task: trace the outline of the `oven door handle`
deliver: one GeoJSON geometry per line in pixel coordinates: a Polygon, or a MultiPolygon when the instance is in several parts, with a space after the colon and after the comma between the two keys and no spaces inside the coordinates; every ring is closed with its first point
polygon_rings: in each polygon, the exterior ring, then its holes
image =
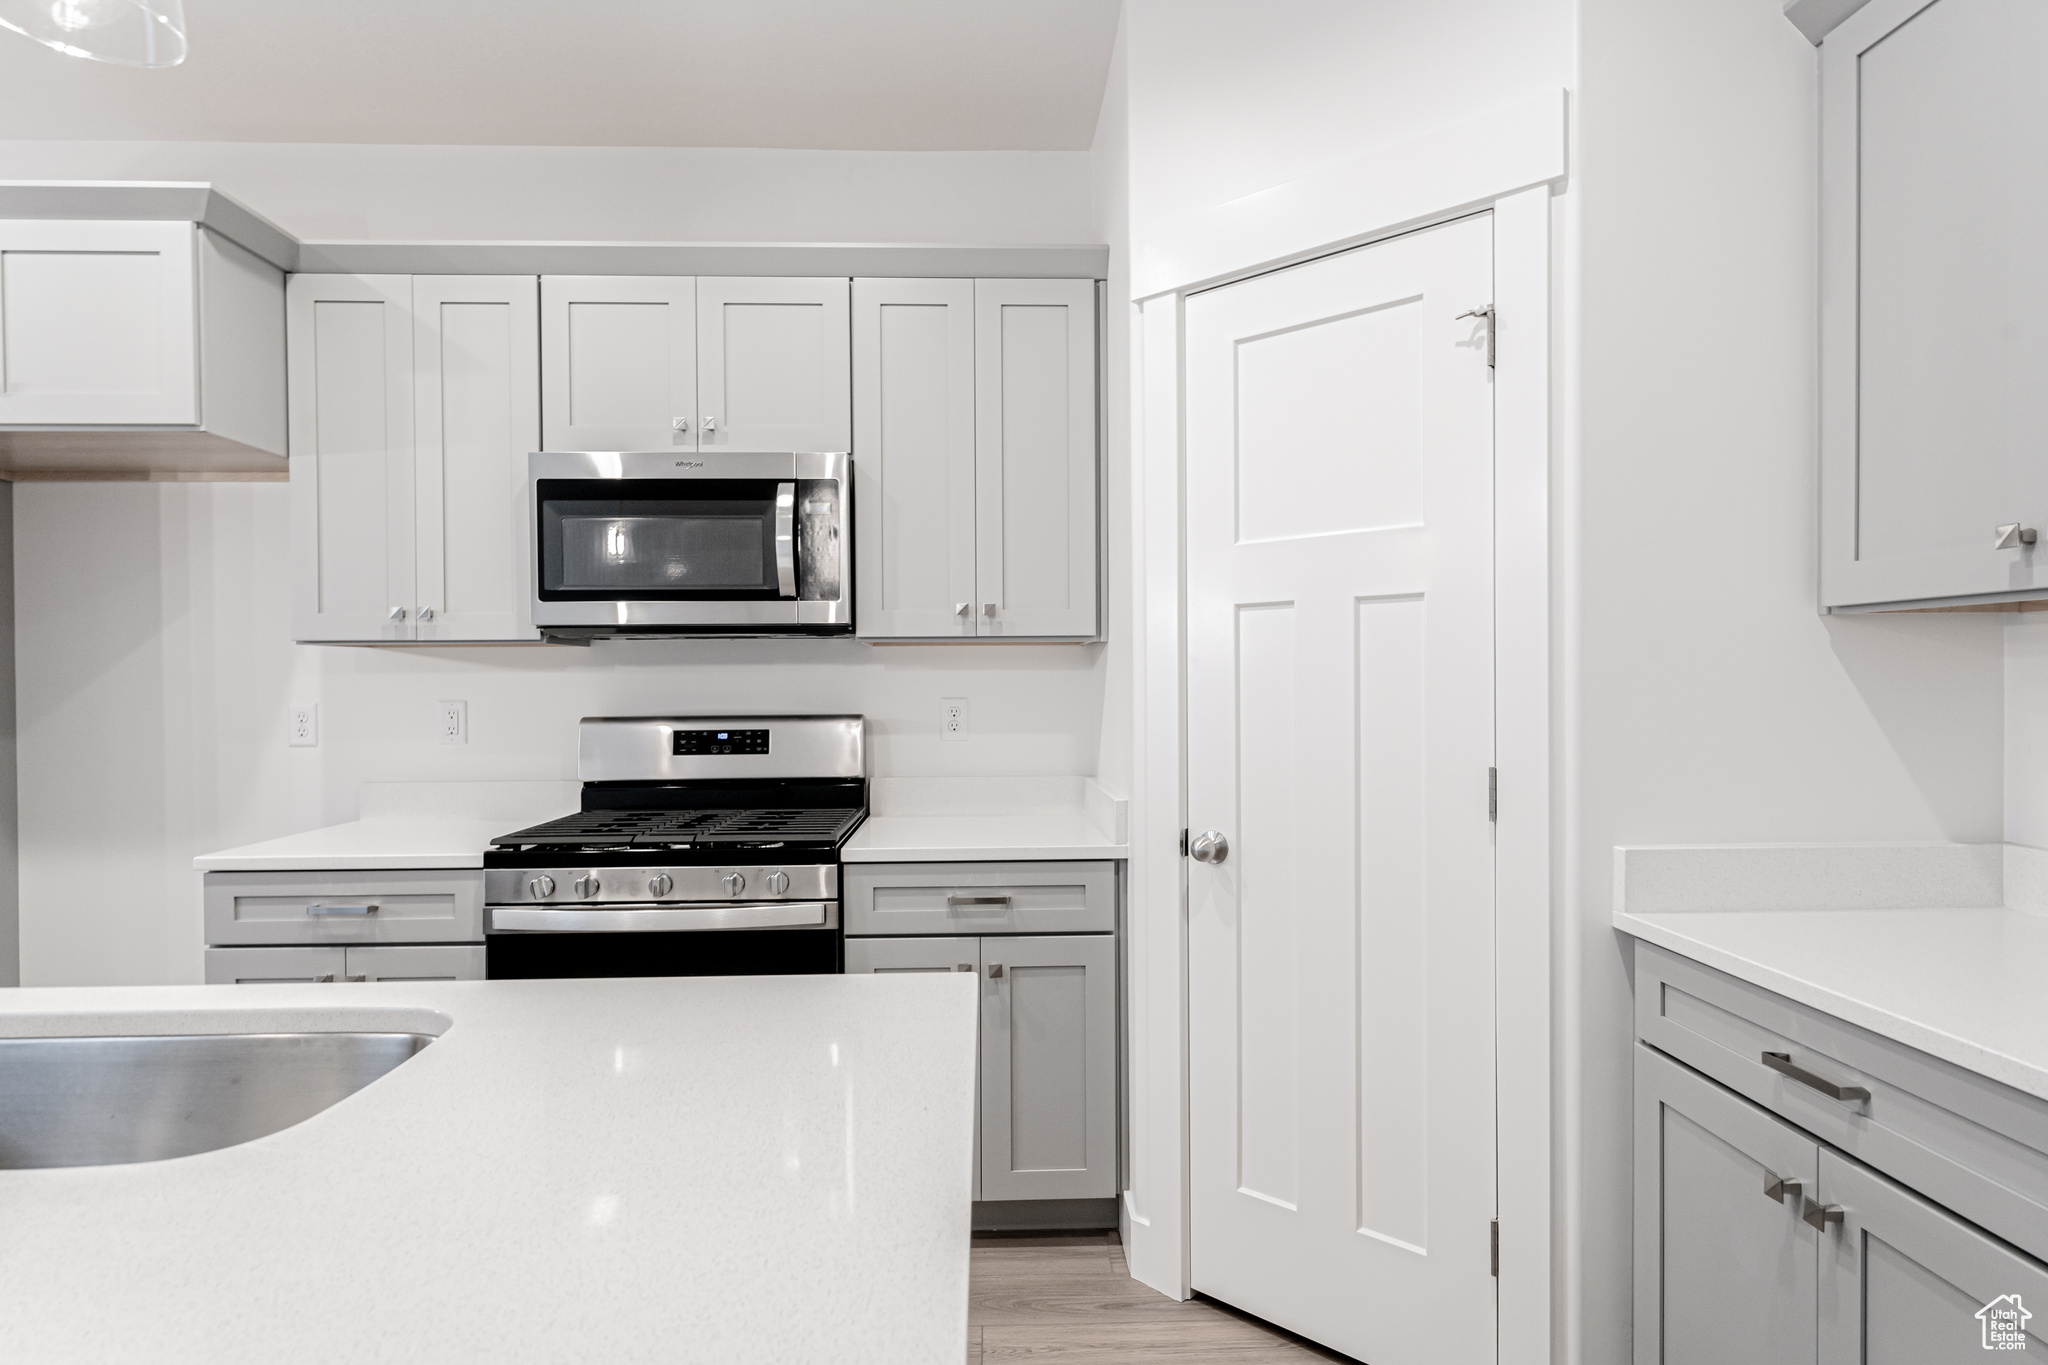
{"type": "Polygon", "coordinates": [[[598,907],[572,906],[486,906],[486,929],[493,932],[666,932],[748,928],[825,927],[830,922],[829,905],[824,902],[774,902],[674,906],[598,907]]]}
{"type": "Polygon", "coordinates": [[[787,598],[797,597],[795,535],[795,482],[778,482],[775,504],[775,554],[780,596],[787,598]]]}

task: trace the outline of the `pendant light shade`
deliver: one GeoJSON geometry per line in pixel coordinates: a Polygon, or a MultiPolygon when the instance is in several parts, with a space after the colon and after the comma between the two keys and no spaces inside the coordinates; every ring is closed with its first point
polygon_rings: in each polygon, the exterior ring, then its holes
{"type": "Polygon", "coordinates": [[[0,24],[67,55],[127,66],[157,68],[174,66],[186,59],[187,45],[182,0],[0,0],[0,24]]]}

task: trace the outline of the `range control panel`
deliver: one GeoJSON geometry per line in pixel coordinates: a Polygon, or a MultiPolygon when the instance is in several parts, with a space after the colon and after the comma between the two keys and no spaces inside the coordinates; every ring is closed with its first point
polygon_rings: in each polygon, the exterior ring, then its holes
{"type": "Polygon", "coordinates": [[[766,754],[770,752],[770,731],[766,729],[743,730],[676,730],[673,734],[673,754],[677,756],[736,754],[766,754]]]}

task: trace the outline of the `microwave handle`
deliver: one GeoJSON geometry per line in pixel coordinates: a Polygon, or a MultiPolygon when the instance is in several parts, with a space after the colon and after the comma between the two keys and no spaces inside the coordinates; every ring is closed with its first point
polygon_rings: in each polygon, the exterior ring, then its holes
{"type": "Polygon", "coordinates": [[[777,486],[775,506],[775,552],[780,596],[792,599],[797,595],[795,541],[795,483],[781,481],[777,486]]]}

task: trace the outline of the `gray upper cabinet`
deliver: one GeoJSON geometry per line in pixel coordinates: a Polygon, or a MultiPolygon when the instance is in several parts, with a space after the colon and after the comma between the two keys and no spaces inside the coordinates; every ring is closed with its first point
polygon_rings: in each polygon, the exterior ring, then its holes
{"type": "Polygon", "coordinates": [[[977,633],[974,321],[974,281],[963,279],[862,279],[853,286],[854,451],[858,632],[870,638],[972,638],[977,633]]]}
{"type": "Polygon", "coordinates": [[[859,633],[867,638],[1094,638],[1098,629],[1096,290],[1092,280],[1031,280],[960,280],[861,280],[855,282],[855,445],[859,633]]]}
{"type": "Polygon", "coordinates": [[[707,277],[698,278],[696,311],[700,450],[848,452],[851,448],[849,329],[849,280],[842,278],[707,277]]]}
{"type": "Polygon", "coordinates": [[[698,438],[696,280],[690,277],[542,276],[542,449],[562,451],[696,450],[698,438]]]}
{"type": "Polygon", "coordinates": [[[2048,10],[2032,0],[1873,0],[1831,32],[1822,45],[1822,605],[1846,606],[2048,595],[2048,539],[1999,538],[1998,527],[2048,530],[2048,332],[2037,324],[2048,304],[2048,271],[2035,241],[2048,175],[2048,88],[2038,76],[2048,57],[2048,10]]]}
{"type": "Polygon", "coordinates": [[[987,937],[981,939],[983,1002],[980,1079],[981,1197],[988,1200],[1108,1198],[1116,1192],[1116,939],[1106,935],[987,937]]]}
{"type": "Polygon", "coordinates": [[[295,276],[287,289],[295,639],[308,642],[509,641],[537,639],[529,620],[523,515],[525,456],[539,437],[536,283],[532,276],[295,276]]]}

